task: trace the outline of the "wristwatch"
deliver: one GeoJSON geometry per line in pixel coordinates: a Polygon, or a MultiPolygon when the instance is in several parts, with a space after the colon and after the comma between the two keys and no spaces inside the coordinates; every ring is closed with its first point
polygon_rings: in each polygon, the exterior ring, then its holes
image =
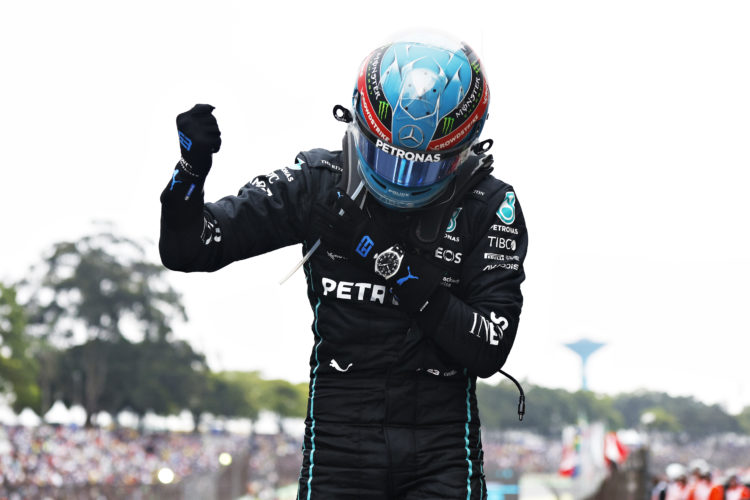
{"type": "Polygon", "coordinates": [[[374,258],[375,262],[374,272],[387,280],[396,275],[399,269],[404,256],[404,251],[397,243],[389,248],[380,253],[376,254],[374,258]]]}

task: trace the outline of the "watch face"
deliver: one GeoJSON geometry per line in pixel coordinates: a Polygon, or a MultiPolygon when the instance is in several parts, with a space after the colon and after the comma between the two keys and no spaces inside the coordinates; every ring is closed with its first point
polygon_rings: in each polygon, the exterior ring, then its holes
{"type": "Polygon", "coordinates": [[[376,270],[380,275],[385,277],[395,273],[399,266],[399,260],[398,256],[395,252],[389,251],[379,256],[376,262],[376,270]]]}

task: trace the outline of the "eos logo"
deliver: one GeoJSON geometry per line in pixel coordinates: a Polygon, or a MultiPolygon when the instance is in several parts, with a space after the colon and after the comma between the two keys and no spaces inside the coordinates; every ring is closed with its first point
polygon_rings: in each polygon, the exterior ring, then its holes
{"type": "Polygon", "coordinates": [[[461,263],[462,256],[462,252],[455,252],[449,249],[443,249],[442,247],[438,247],[435,251],[434,256],[439,259],[457,264],[461,263]]]}

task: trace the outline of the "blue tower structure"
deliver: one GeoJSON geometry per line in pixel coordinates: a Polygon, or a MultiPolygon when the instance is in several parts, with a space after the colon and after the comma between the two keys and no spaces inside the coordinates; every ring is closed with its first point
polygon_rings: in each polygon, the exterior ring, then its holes
{"type": "Polygon", "coordinates": [[[607,344],[592,341],[587,339],[582,339],[576,342],[563,344],[581,357],[582,375],[582,384],[581,386],[582,390],[588,390],[586,370],[588,358],[597,350],[607,344]]]}

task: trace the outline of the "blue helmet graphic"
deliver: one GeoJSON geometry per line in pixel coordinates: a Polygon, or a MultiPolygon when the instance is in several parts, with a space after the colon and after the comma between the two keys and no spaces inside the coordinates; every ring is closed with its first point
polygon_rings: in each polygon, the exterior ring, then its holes
{"type": "Polygon", "coordinates": [[[481,131],[488,112],[489,90],[478,59],[466,44],[407,41],[399,41],[374,50],[363,63],[354,94],[355,126],[355,139],[360,161],[359,167],[369,191],[385,206],[405,210],[424,207],[434,200],[447,188],[481,131]]]}
{"type": "Polygon", "coordinates": [[[392,144],[409,148],[427,150],[427,141],[433,137],[441,119],[454,109],[464,96],[471,82],[471,66],[464,52],[417,44],[401,42],[391,45],[384,54],[381,65],[381,84],[386,100],[393,105],[392,144]]]}

